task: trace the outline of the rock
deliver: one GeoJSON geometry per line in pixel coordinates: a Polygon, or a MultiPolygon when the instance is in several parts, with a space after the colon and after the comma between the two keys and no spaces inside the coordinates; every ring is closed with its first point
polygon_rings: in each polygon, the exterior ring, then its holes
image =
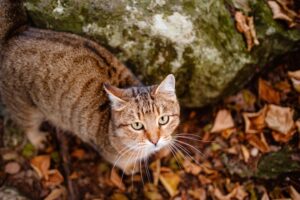
{"type": "Polygon", "coordinates": [[[198,0],[175,1],[161,0],[138,1],[134,0],[89,0],[85,1],[73,0],[26,0],[25,6],[35,26],[45,28],[76,33],[92,38],[112,51],[118,58],[124,62],[146,83],[156,83],[169,73],[175,73],[177,80],[177,92],[183,106],[192,107],[199,107],[215,101],[222,97],[238,90],[258,71],[275,58],[295,49],[300,40],[300,32],[292,29],[288,30],[280,23],[272,19],[272,13],[265,1],[253,0],[231,0],[225,5],[224,1],[214,0],[210,1],[198,0]],[[234,13],[230,13],[234,7],[246,14],[254,15],[254,23],[258,40],[260,44],[254,47],[251,51],[247,51],[246,42],[243,37],[235,28],[234,13]]]}
{"type": "Polygon", "coordinates": [[[5,167],[4,171],[9,174],[15,174],[19,172],[21,168],[20,164],[16,162],[10,162],[6,164],[5,167]]]}

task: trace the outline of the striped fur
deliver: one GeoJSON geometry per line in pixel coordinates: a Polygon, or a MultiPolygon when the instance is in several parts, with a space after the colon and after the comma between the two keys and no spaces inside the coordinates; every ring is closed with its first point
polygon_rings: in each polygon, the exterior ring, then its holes
{"type": "MultiPolygon", "coordinates": [[[[0,29],[0,35],[6,35],[1,39],[0,76],[0,92],[2,100],[11,118],[23,128],[29,139],[33,144],[40,147],[46,135],[39,133],[39,125],[46,120],[63,130],[72,132],[84,141],[92,145],[108,160],[128,172],[134,162],[133,158],[142,159],[166,145],[166,143],[155,146],[148,142],[170,137],[179,123],[179,106],[175,93],[157,92],[158,86],[143,87],[130,71],[109,52],[95,42],[73,34],[44,30],[28,27],[22,27],[19,32],[7,36],[6,29],[0,29]],[[116,111],[109,106],[110,102],[103,87],[104,83],[123,88],[134,86],[127,89],[122,89],[121,97],[124,101],[124,109],[116,111]],[[132,130],[130,125],[138,120],[144,123],[145,129],[139,132],[132,130]],[[170,122],[164,126],[159,126],[156,121],[163,115],[170,115],[170,122]],[[133,148],[136,144],[145,143],[143,154],[133,148]],[[126,154],[122,154],[122,150],[133,147],[126,154]]],[[[2,19],[0,27],[5,27],[5,20],[2,19]]],[[[12,0],[0,0],[1,1],[9,2],[12,0]]],[[[11,24],[11,19],[6,21],[11,24]]]]}

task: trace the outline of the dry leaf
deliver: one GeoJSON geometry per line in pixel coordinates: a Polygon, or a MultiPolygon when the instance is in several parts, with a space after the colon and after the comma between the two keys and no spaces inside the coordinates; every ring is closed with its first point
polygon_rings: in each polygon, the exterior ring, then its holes
{"type": "Polygon", "coordinates": [[[252,134],[247,136],[247,138],[249,141],[249,143],[258,149],[262,152],[265,153],[270,151],[270,147],[269,147],[268,143],[267,143],[263,133],[260,133],[260,137],[259,137],[256,135],[252,134]]]}
{"type": "Polygon", "coordinates": [[[165,188],[171,197],[175,196],[178,192],[177,188],[181,180],[179,176],[176,174],[172,172],[169,172],[165,173],[161,173],[160,176],[160,180],[162,184],[165,188]]]}
{"type": "Polygon", "coordinates": [[[6,164],[4,170],[5,173],[11,174],[15,174],[19,172],[21,168],[20,164],[16,162],[10,162],[6,164]]]}
{"type": "Polygon", "coordinates": [[[156,186],[150,183],[146,183],[144,187],[143,186],[144,190],[144,193],[145,197],[149,200],[163,200],[163,198],[161,194],[159,192],[156,186]]]}
{"type": "Polygon", "coordinates": [[[259,42],[257,38],[253,20],[253,17],[249,17],[244,15],[242,12],[238,11],[235,13],[236,27],[239,32],[244,34],[246,40],[247,46],[247,50],[250,52],[254,45],[259,45],[259,42]]]}
{"type": "Polygon", "coordinates": [[[49,178],[43,182],[45,187],[51,187],[59,185],[64,181],[64,179],[60,172],[56,169],[53,169],[48,171],[48,176],[49,178]]]}
{"type": "Polygon", "coordinates": [[[112,169],[111,172],[110,181],[111,179],[112,183],[122,191],[125,191],[126,189],[126,188],[123,182],[122,181],[121,177],[119,176],[115,169],[112,169]]]}
{"type": "Polygon", "coordinates": [[[50,165],[50,156],[48,155],[41,155],[34,157],[31,161],[31,165],[33,168],[37,173],[40,178],[45,178],[45,180],[48,180],[48,172],[50,165]]]}
{"type": "Polygon", "coordinates": [[[233,128],[234,126],[234,124],[230,111],[223,109],[224,110],[219,110],[215,119],[213,127],[211,130],[211,132],[220,132],[230,128],[233,128]]]}
{"type": "Polygon", "coordinates": [[[277,19],[282,20],[287,22],[290,28],[296,26],[297,23],[296,22],[299,17],[297,13],[289,8],[289,1],[281,1],[279,0],[275,1],[271,0],[273,1],[268,1],[268,4],[272,11],[273,15],[273,19],[277,19]]]}
{"type": "Polygon", "coordinates": [[[262,130],[265,126],[265,119],[267,108],[266,106],[258,112],[256,113],[243,113],[243,117],[245,122],[245,132],[248,133],[257,133],[262,131],[262,130]]]}
{"type": "Polygon", "coordinates": [[[298,92],[300,92],[300,70],[292,72],[288,72],[288,75],[292,82],[294,89],[298,92]]]}
{"type": "Polygon", "coordinates": [[[82,160],[84,157],[86,153],[85,152],[83,149],[78,149],[74,150],[71,154],[71,156],[80,160],[82,160]]]}
{"type": "Polygon", "coordinates": [[[241,145],[241,149],[243,157],[245,162],[247,163],[250,157],[250,155],[249,150],[245,147],[247,146],[241,145]]]}
{"type": "Polygon", "coordinates": [[[291,140],[291,139],[295,133],[296,132],[295,130],[291,130],[289,133],[285,134],[279,133],[275,131],[272,131],[272,135],[275,141],[277,142],[286,143],[291,140]]]}
{"type": "Polygon", "coordinates": [[[216,198],[220,200],[229,200],[233,199],[244,200],[248,195],[248,193],[246,193],[244,188],[242,186],[236,185],[232,191],[228,194],[227,195],[223,195],[221,191],[217,188],[214,188],[213,193],[216,198]]]}
{"type": "Polygon", "coordinates": [[[266,116],[265,121],[268,127],[269,128],[275,131],[279,132],[283,134],[288,134],[294,126],[293,116],[294,114],[294,110],[288,107],[282,107],[274,105],[268,105],[268,110],[266,116]]]}
{"type": "MultiPolygon", "coordinates": [[[[58,187],[60,188],[56,188],[53,190],[51,192],[44,200],[55,200],[59,199],[59,197],[63,196],[65,197],[67,192],[66,193],[66,189],[63,187],[58,187]]],[[[66,199],[66,198],[62,198],[65,199],[66,199]]]]}
{"type": "Polygon", "coordinates": [[[191,162],[190,160],[186,159],[185,159],[182,165],[183,165],[185,172],[195,175],[198,175],[202,170],[202,168],[198,165],[191,162]]]}
{"type": "Polygon", "coordinates": [[[259,92],[259,98],[269,103],[279,104],[280,102],[280,93],[278,91],[274,90],[272,86],[266,81],[262,79],[259,79],[259,84],[258,88],[259,92]]]}
{"type": "Polygon", "coordinates": [[[212,180],[207,177],[208,176],[202,175],[201,174],[198,176],[199,182],[200,180],[201,185],[207,185],[212,183],[212,180]]]}
{"type": "Polygon", "coordinates": [[[293,200],[300,200],[300,193],[298,192],[297,191],[293,186],[290,186],[289,189],[289,193],[292,199],[293,200]]]}
{"type": "Polygon", "coordinates": [[[264,191],[264,193],[261,199],[262,200],[270,200],[268,195],[266,191],[264,191]]]}
{"type": "Polygon", "coordinates": [[[194,199],[199,200],[206,200],[206,190],[202,188],[198,188],[193,190],[188,190],[188,194],[192,196],[194,199]]]}

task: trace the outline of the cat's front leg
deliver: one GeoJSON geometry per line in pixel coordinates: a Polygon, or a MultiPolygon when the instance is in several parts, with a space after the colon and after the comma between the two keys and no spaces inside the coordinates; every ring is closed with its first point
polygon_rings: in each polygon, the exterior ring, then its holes
{"type": "Polygon", "coordinates": [[[126,175],[131,175],[137,173],[141,170],[141,166],[140,161],[132,162],[129,161],[129,160],[123,159],[125,160],[121,160],[118,166],[126,175]]]}

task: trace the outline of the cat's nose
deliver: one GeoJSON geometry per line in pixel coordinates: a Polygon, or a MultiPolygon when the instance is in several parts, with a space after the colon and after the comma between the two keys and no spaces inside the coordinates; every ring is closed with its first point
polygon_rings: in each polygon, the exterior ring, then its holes
{"type": "Polygon", "coordinates": [[[156,146],[158,142],[159,138],[152,138],[148,140],[156,146]]]}

